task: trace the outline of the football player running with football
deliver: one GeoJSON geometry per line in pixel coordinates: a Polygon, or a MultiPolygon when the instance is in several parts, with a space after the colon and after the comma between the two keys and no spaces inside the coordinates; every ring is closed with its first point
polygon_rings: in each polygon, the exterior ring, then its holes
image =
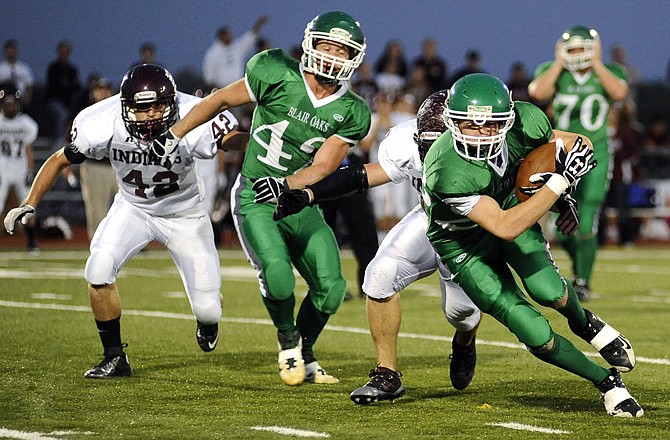
{"type": "Polygon", "coordinates": [[[366,46],[363,32],[358,22],[346,13],[334,11],[318,15],[306,27],[302,44],[303,56],[300,63],[278,48],[257,53],[247,64],[244,77],[207,97],[155,143],[167,151],[174,142],[224,109],[250,103],[256,103],[248,146],[242,168],[233,187],[231,201],[235,226],[248,259],[257,270],[262,300],[277,330],[279,374],[286,385],[298,385],[304,382],[335,383],[339,380],[328,373],[317,362],[313,348],[329,317],[337,311],[345,296],[346,289],[336,240],[318,208],[305,209],[297,215],[274,222],[272,217],[277,197],[288,188],[301,188],[320,180],[338,168],[345,158],[349,149],[367,135],[370,125],[370,110],[363,100],[349,89],[348,81],[363,59],[366,46]],[[295,280],[292,263],[307,283],[308,291],[294,319],[295,280]]]}
{"type": "Polygon", "coordinates": [[[456,81],[449,91],[444,116],[449,130],[432,145],[424,161],[422,197],[429,221],[427,235],[442,261],[454,275],[454,279],[482,311],[489,314],[506,326],[539,359],[587,379],[601,392],[607,413],[614,416],[639,417],[644,412],[622,382],[619,371],[629,371],[635,366],[635,355],[628,340],[596,315],[582,307],[572,286],[559,273],[549,251],[549,246],[537,221],[572,187],[596,165],[592,151],[587,147],[588,139],[573,133],[552,132],[551,125],[542,111],[530,103],[512,100],[508,89],[499,79],[487,74],[470,74],[456,81]],[[515,177],[521,160],[534,148],[547,143],[558,135],[562,141],[556,141],[556,171],[538,176],[545,184],[526,201],[519,204],[515,194],[515,177]],[[554,332],[545,317],[531,304],[516,281],[510,268],[516,272],[530,297],[540,305],[553,308],[565,317],[572,332],[591,344],[612,367],[608,370],[588,358],[567,339],[554,332]]]}
{"type": "Polygon", "coordinates": [[[555,128],[581,134],[589,137],[593,145],[595,159],[602,165],[583,177],[573,194],[579,205],[579,230],[569,237],[559,235],[557,238],[571,258],[573,270],[573,286],[581,301],[589,300],[590,294],[590,283],[596,258],[598,217],[608,189],[610,154],[608,147],[607,123],[609,110],[613,101],[624,99],[628,93],[627,77],[622,67],[616,64],[603,65],[600,37],[596,30],[578,25],[565,31],[555,45],[555,60],[543,63],[535,70],[535,78],[528,86],[530,97],[539,100],[551,100],[555,128]]]}
{"type": "MultiPolygon", "coordinates": [[[[369,381],[351,393],[350,397],[356,404],[368,404],[382,400],[394,400],[405,393],[397,366],[397,342],[401,319],[400,297],[398,293],[414,281],[427,277],[439,270],[443,310],[447,319],[457,330],[452,342],[452,352],[450,366],[450,379],[455,389],[464,389],[471,383],[474,374],[476,361],[475,338],[481,315],[479,311],[459,286],[451,281],[451,274],[441,263],[426,236],[427,216],[418,204],[386,235],[374,258],[366,268],[363,285],[368,322],[377,357],[377,367],[371,371],[369,381]]],[[[285,191],[279,196],[274,217],[276,221],[323,201],[341,197],[391,182],[398,183],[409,180],[420,192],[422,162],[429,147],[446,129],[442,116],[446,94],[446,89],[431,95],[422,103],[415,118],[392,127],[380,145],[378,162],[342,167],[322,180],[304,189],[293,189],[285,191]]]]}
{"type": "Polygon", "coordinates": [[[206,352],[213,350],[218,342],[218,323],[222,314],[220,294],[221,276],[218,255],[209,218],[204,208],[199,179],[194,169],[194,160],[215,158],[218,148],[243,149],[248,137],[235,131],[237,121],[231,113],[223,112],[182,139],[171,151],[158,154],[151,148],[151,142],[199,102],[199,98],[178,92],[171,74],[159,65],[145,64],[130,69],[121,81],[120,92],[81,111],[74,120],[72,128],[72,142],[49,157],[39,171],[26,198],[20,206],[9,211],[3,223],[9,233],[13,232],[16,220],[25,224],[35,212],[39,203],[65,167],[88,160],[109,159],[116,173],[119,191],[108,213],[96,230],[90,245],[90,254],[85,267],[90,303],[105,355],[101,362],[84,373],[85,378],[98,379],[131,376],[131,368],[122,341],[120,328],[121,308],[119,292],[115,280],[126,262],[153,240],[166,246],[178,269],[197,322],[196,339],[201,349],[206,352]]]}

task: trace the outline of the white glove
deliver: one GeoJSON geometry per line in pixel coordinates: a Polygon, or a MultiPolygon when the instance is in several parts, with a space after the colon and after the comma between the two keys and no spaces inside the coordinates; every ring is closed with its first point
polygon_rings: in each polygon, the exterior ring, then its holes
{"type": "Polygon", "coordinates": [[[29,220],[34,216],[35,208],[31,206],[26,204],[10,210],[7,214],[4,220],[4,224],[5,228],[9,234],[13,234],[15,222],[20,220],[23,225],[27,224],[29,220]]]}
{"type": "Polygon", "coordinates": [[[175,136],[171,129],[169,129],[161,135],[150,144],[150,148],[153,153],[160,158],[164,158],[172,153],[177,146],[181,139],[175,136]]]}

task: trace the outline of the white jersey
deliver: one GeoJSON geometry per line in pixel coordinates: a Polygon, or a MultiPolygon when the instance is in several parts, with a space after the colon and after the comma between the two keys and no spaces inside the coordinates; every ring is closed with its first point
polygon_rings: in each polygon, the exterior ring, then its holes
{"type": "Polygon", "coordinates": [[[32,144],[38,136],[38,124],[28,115],[20,113],[11,119],[7,119],[4,115],[0,114],[0,210],[3,209],[10,189],[13,187],[20,201],[24,200],[28,193],[28,187],[26,181],[28,170],[28,164],[26,154],[26,146],[32,144]]]}
{"type": "Polygon", "coordinates": [[[395,183],[399,183],[405,181],[410,181],[414,188],[420,191],[421,185],[422,164],[419,156],[418,149],[414,141],[414,135],[416,132],[417,122],[416,118],[403,122],[391,128],[388,133],[379,146],[378,161],[390,179],[395,183]]]}
{"type": "MultiPolygon", "coordinates": [[[[217,152],[216,139],[237,127],[237,120],[230,112],[224,111],[211,120],[190,131],[179,143],[173,153],[166,158],[161,159],[150,153],[148,144],[143,144],[129,134],[123,122],[120,96],[117,94],[85,109],[77,115],[73,123],[72,136],[74,147],[88,158],[97,159],[108,157],[115,171],[120,195],[130,203],[152,216],[164,216],[186,214],[197,211],[203,210],[202,183],[194,169],[194,159],[213,159],[217,152]]],[[[178,91],[176,100],[178,108],[179,117],[183,117],[201,99],[178,91]]]]}
{"type": "Polygon", "coordinates": [[[4,174],[10,172],[21,171],[24,175],[27,168],[26,153],[26,146],[32,144],[36,140],[38,133],[38,124],[27,114],[20,113],[11,119],[7,119],[4,115],[0,114],[0,165],[1,163],[0,173],[4,174]]]}

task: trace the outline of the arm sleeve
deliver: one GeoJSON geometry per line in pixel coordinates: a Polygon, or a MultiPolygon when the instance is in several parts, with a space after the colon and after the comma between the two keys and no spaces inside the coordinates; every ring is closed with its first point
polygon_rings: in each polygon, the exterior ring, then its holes
{"type": "Polygon", "coordinates": [[[358,164],[340,168],[315,184],[306,186],[312,191],[314,198],[312,203],[330,200],[345,196],[354,193],[360,193],[368,189],[368,178],[367,173],[363,164],[358,164]]]}

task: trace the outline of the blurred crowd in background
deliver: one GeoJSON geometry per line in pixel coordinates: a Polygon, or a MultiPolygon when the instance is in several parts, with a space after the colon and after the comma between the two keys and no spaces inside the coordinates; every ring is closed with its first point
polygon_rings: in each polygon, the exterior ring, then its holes
{"type": "MultiPolygon", "coordinates": [[[[628,63],[625,46],[617,44],[603,49],[603,61],[617,63],[625,67],[631,92],[628,98],[615,106],[610,115],[610,145],[613,155],[611,188],[601,218],[600,243],[630,246],[641,240],[670,240],[670,216],[666,212],[670,207],[670,62],[665,82],[645,83],[637,69],[628,63]]],[[[366,100],[373,112],[372,127],[368,137],[352,150],[348,161],[375,162],[379,143],[392,126],[414,117],[419,105],[433,92],[447,88],[466,73],[486,72],[486,64],[476,47],[468,50],[459,62],[449,61],[440,54],[439,41],[427,37],[421,44],[420,55],[412,60],[406,57],[403,41],[389,40],[378,59],[366,59],[351,81],[352,88],[366,100]]],[[[96,72],[79,72],[76,61],[76,47],[64,40],[56,44],[54,61],[47,66],[29,66],[21,60],[20,41],[10,38],[3,42],[3,59],[0,65],[0,85],[10,83],[18,89],[22,111],[37,122],[40,133],[32,146],[35,172],[48,156],[69,141],[69,127],[75,115],[85,107],[118,92],[119,78],[105,78],[96,72]],[[35,84],[33,71],[46,70],[46,84],[35,84]]],[[[72,228],[86,227],[89,238],[102,217],[91,208],[96,201],[103,216],[116,190],[109,164],[93,164],[92,169],[86,164],[67,170],[41,206],[39,234],[70,236],[72,228]],[[106,175],[111,176],[103,188],[101,183],[106,175]]],[[[214,41],[203,55],[201,70],[172,72],[180,91],[203,96],[243,76],[246,61],[255,53],[272,47],[272,42],[263,37],[262,30],[269,18],[262,15],[243,35],[234,35],[229,27],[216,28],[214,41]]],[[[229,190],[242,161],[242,153],[228,152],[202,170],[212,184],[208,206],[218,246],[236,246],[236,237],[229,211],[229,190]]],[[[416,194],[408,183],[374,188],[366,196],[371,204],[372,222],[380,238],[416,204],[416,194]]],[[[519,60],[511,65],[505,81],[512,93],[513,99],[531,101],[527,91],[535,68],[519,60]]],[[[331,212],[329,220],[341,244],[347,246],[359,222],[346,221],[346,213],[331,212]]],[[[128,61],[128,68],[144,63],[161,64],[155,42],[138,42],[138,58],[128,61]]],[[[253,107],[234,110],[244,129],[250,126],[253,107]]],[[[17,203],[17,196],[10,194],[2,214],[17,203]]],[[[302,53],[300,44],[286,50],[299,60],[302,53]]],[[[533,102],[547,112],[552,111],[548,102],[533,102]]],[[[4,168],[0,162],[0,180],[4,168]]]]}

